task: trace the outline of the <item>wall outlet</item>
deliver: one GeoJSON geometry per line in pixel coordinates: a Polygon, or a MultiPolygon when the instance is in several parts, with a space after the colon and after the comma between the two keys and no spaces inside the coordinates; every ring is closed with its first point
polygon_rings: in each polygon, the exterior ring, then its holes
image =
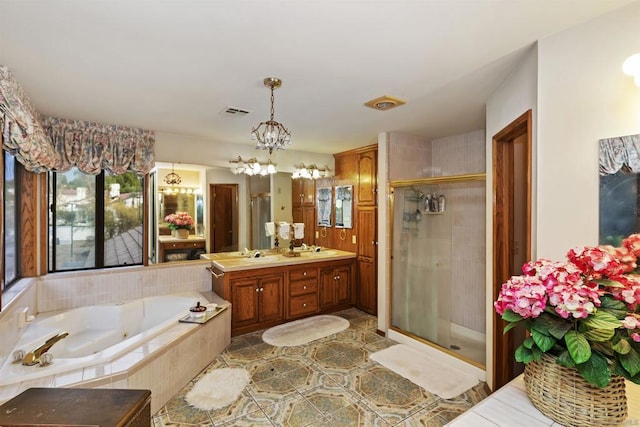
{"type": "Polygon", "coordinates": [[[319,231],[315,231],[315,237],[316,239],[319,238],[319,231]]]}
{"type": "Polygon", "coordinates": [[[357,240],[356,242],[356,235],[352,235],[352,244],[356,244],[357,240]]]}

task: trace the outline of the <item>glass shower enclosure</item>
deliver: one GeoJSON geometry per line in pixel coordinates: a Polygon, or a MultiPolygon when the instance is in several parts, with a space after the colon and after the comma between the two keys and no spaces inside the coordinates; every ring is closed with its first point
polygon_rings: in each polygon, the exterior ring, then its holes
{"type": "Polygon", "coordinates": [[[393,329],[420,341],[424,341],[458,357],[478,365],[485,365],[485,197],[484,174],[453,177],[427,178],[415,181],[392,184],[392,287],[391,324],[393,329]]]}

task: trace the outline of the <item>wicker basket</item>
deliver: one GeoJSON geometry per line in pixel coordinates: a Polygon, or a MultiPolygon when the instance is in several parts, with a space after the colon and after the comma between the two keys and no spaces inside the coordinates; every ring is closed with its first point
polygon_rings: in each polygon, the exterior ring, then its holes
{"type": "Polygon", "coordinates": [[[525,365],[524,379],[527,395],[537,409],[553,420],[567,427],[592,426],[613,426],[622,424],[627,416],[627,404],[624,378],[619,376],[613,376],[608,386],[601,389],[590,384],[580,376],[576,370],[558,365],[553,357],[543,353],[541,362],[531,362],[525,365]]]}

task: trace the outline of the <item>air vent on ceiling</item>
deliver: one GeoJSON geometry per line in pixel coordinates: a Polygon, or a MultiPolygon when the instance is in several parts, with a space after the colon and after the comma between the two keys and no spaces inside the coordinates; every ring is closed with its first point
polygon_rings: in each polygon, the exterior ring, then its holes
{"type": "Polygon", "coordinates": [[[405,104],[405,101],[391,96],[387,95],[380,97],[364,103],[365,106],[382,111],[385,111],[399,106],[405,104]]]}
{"type": "Polygon", "coordinates": [[[237,107],[228,106],[221,112],[224,116],[225,115],[236,117],[242,117],[247,115],[251,112],[248,110],[237,107]]]}

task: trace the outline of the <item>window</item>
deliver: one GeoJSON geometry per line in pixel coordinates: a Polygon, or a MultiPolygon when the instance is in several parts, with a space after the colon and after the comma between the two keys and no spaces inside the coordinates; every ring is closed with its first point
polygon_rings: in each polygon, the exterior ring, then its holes
{"type": "Polygon", "coordinates": [[[3,214],[3,222],[4,232],[3,237],[4,259],[3,261],[2,290],[8,287],[20,278],[19,263],[19,235],[18,208],[20,205],[20,190],[16,172],[17,168],[22,167],[16,162],[14,157],[3,150],[3,214]]]}
{"type": "Polygon", "coordinates": [[[49,228],[50,232],[49,271],[59,271],[89,269],[142,264],[143,236],[143,179],[132,172],[116,175],[104,172],[96,176],[83,173],[76,168],[64,173],[50,173],[50,209],[49,228]]]}

